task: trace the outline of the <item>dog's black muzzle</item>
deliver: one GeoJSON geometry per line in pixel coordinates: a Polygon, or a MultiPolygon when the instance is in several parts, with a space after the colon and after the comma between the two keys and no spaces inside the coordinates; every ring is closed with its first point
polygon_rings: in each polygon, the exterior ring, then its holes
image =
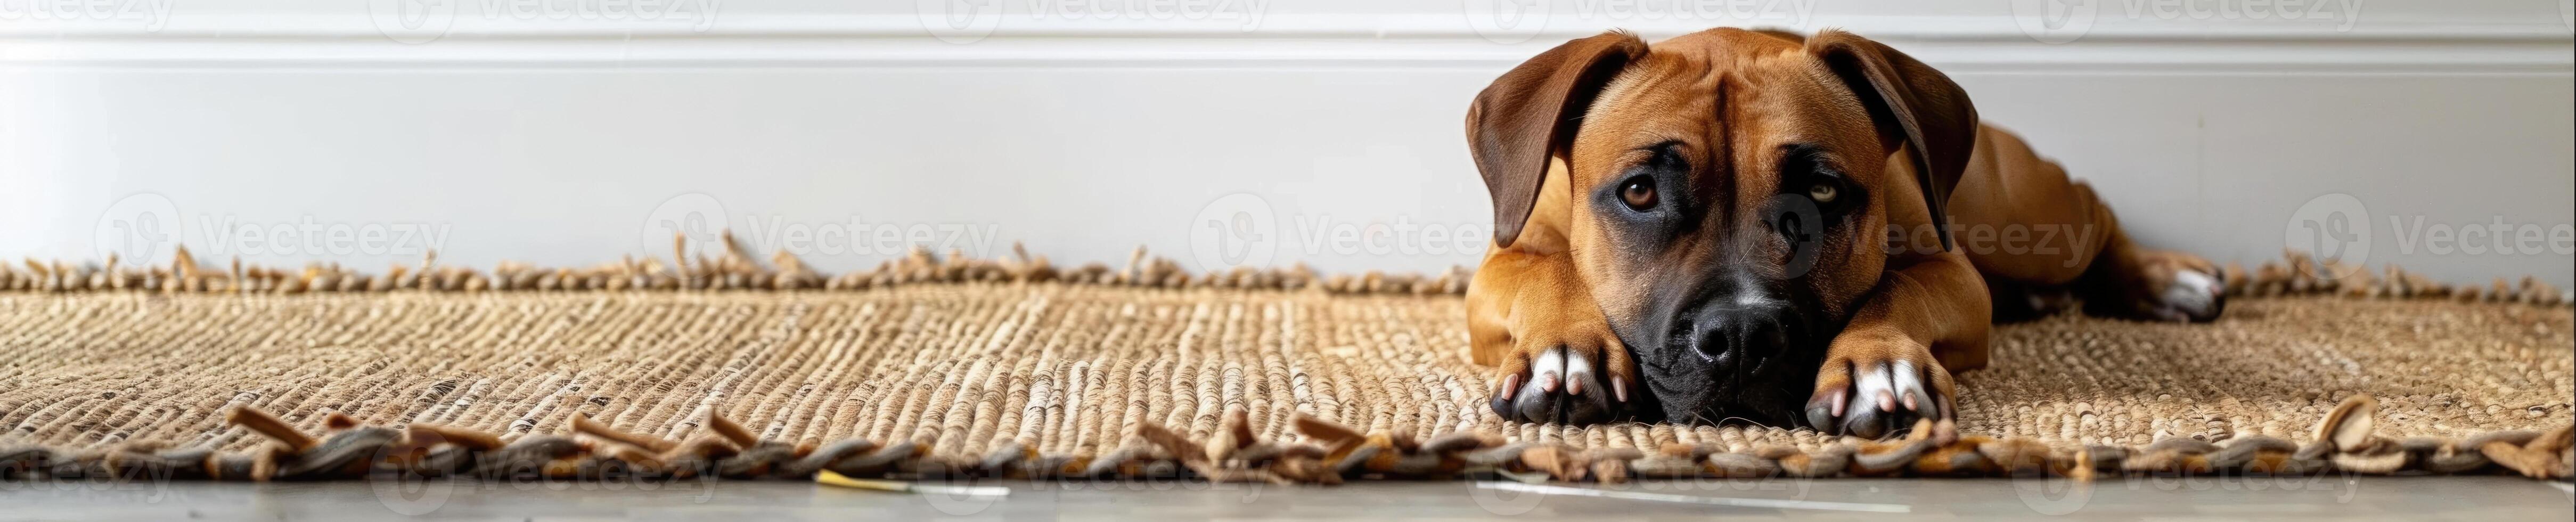
{"type": "MultiPolygon", "coordinates": [[[[1661,346],[1637,352],[1643,381],[1669,421],[1711,425],[1732,419],[1777,426],[1792,424],[1811,391],[1824,345],[1831,334],[1820,331],[1809,311],[1817,308],[1793,298],[1716,296],[1685,305],[1669,316],[1661,346]]],[[[1755,295],[1786,296],[1786,292],[1761,292],[1755,295]]]]}

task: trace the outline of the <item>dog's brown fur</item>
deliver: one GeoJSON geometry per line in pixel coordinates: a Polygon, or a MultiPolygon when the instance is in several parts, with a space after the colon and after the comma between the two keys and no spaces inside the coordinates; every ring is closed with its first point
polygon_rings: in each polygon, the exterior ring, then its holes
{"type": "Polygon", "coordinates": [[[1876,436],[1921,416],[1949,419],[1957,390],[1950,373],[1986,366],[1988,328],[1998,307],[2025,313],[2052,291],[2080,295],[2098,313],[2160,319],[2207,319],[2217,308],[2165,302],[2179,272],[2219,273],[2199,257],[2136,248],[2094,194],[2008,133],[1979,123],[1968,96],[1944,75],[1885,45],[1835,30],[1804,38],[1784,33],[1719,28],[1650,45],[1618,31],[1568,42],[1508,72],[1478,97],[1468,116],[1468,137],[1495,203],[1497,236],[1467,293],[1473,360],[1499,369],[1495,409],[1515,420],[1589,422],[1633,414],[1685,421],[1735,417],[1876,436]],[[1744,336],[1676,316],[1743,318],[1699,310],[1715,295],[1774,308],[1780,295],[1795,295],[1795,317],[1739,328],[1779,337],[1744,336]],[[2015,226],[2047,225],[2100,232],[2036,238],[2018,253],[1957,244],[2015,226]],[[1820,241],[1793,245],[1802,221],[1777,217],[1782,195],[1816,194],[1798,205],[1828,205],[1820,241]],[[1812,388],[1780,390],[1802,381],[1748,382],[1811,361],[1812,388]],[[1830,164],[1839,181],[1784,170],[1795,155],[1830,164]],[[1639,210],[1616,185],[1643,179],[1657,204],[1639,210]],[[1643,358],[1682,362],[1656,366],[1677,377],[1641,383],[1643,358]],[[1794,353],[1797,332],[1821,335],[1822,354],[1794,353]],[[1677,187],[1657,186],[1649,168],[1687,170],[1677,187]],[[1694,361],[1719,365],[1705,376],[1671,368],[1694,361]],[[1672,357],[1681,343],[1694,347],[1697,359],[1672,357]],[[1806,180],[1843,190],[1783,185],[1806,180]],[[1887,376],[1908,367],[1919,376],[1887,376]]]}

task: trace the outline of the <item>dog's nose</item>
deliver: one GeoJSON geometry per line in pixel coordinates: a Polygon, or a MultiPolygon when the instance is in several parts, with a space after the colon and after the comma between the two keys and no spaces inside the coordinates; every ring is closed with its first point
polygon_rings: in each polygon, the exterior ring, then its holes
{"type": "Polygon", "coordinates": [[[1788,307],[1767,303],[1737,303],[1737,306],[1723,307],[1712,306],[1702,310],[1695,322],[1696,330],[1691,337],[1694,351],[1706,362],[1721,367],[1740,364],[1748,357],[1762,357],[1783,349],[1790,341],[1786,315],[1788,307]]]}

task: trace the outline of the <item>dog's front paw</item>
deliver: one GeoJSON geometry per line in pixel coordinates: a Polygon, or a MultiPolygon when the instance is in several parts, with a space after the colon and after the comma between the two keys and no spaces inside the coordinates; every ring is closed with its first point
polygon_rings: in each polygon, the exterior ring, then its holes
{"type": "Polygon", "coordinates": [[[1500,383],[1491,395],[1491,407],[1503,418],[1516,422],[1582,424],[1602,423],[1624,415],[1629,408],[1629,389],[1637,373],[1625,349],[1604,327],[1594,331],[1537,333],[1516,338],[1512,352],[1503,360],[1498,374],[1500,383]]]}
{"type": "Polygon", "coordinates": [[[1952,398],[1956,388],[1949,372],[1933,356],[1927,346],[1899,337],[1845,336],[1832,341],[1805,414],[1809,427],[1823,432],[1877,439],[1911,427],[1920,419],[1936,419],[1934,438],[1944,441],[1956,433],[1952,398]]]}
{"type": "Polygon", "coordinates": [[[2214,264],[2197,256],[2174,251],[2136,250],[2123,259],[2114,259],[2113,272],[2097,284],[2106,285],[2087,297],[2088,314],[2178,322],[2204,322],[2216,319],[2223,311],[2225,282],[2214,264]]]}

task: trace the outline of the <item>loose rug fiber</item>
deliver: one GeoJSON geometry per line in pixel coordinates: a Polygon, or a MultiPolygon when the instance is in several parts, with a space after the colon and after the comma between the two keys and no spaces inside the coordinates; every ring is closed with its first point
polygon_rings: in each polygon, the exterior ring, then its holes
{"type": "Polygon", "coordinates": [[[2561,305],[2325,295],[2239,296],[2216,324],[2159,324],[2065,316],[1996,328],[1992,367],[1960,375],[1959,440],[1854,441],[1783,427],[1620,424],[1586,427],[1505,423],[1486,409],[1492,370],[1468,363],[1463,301],[1449,291],[1375,292],[1107,284],[1075,275],[876,285],[865,290],[387,291],[343,293],[106,291],[0,292],[0,478],[130,472],[136,466],[214,479],[324,478],[385,469],[456,473],[515,459],[521,471],[578,476],[609,464],[682,475],[803,476],[820,469],[892,477],[961,473],[1027,477],[1179,473],[1220,480],[1337,481],[1344,477],[1448,476],[1484,468],[1544,472],[1564,480],[1686,475],[1954,474],[2244,471],[2497,472],[2566,477],[2576,357],[2576,319],[2561,305]]]}

